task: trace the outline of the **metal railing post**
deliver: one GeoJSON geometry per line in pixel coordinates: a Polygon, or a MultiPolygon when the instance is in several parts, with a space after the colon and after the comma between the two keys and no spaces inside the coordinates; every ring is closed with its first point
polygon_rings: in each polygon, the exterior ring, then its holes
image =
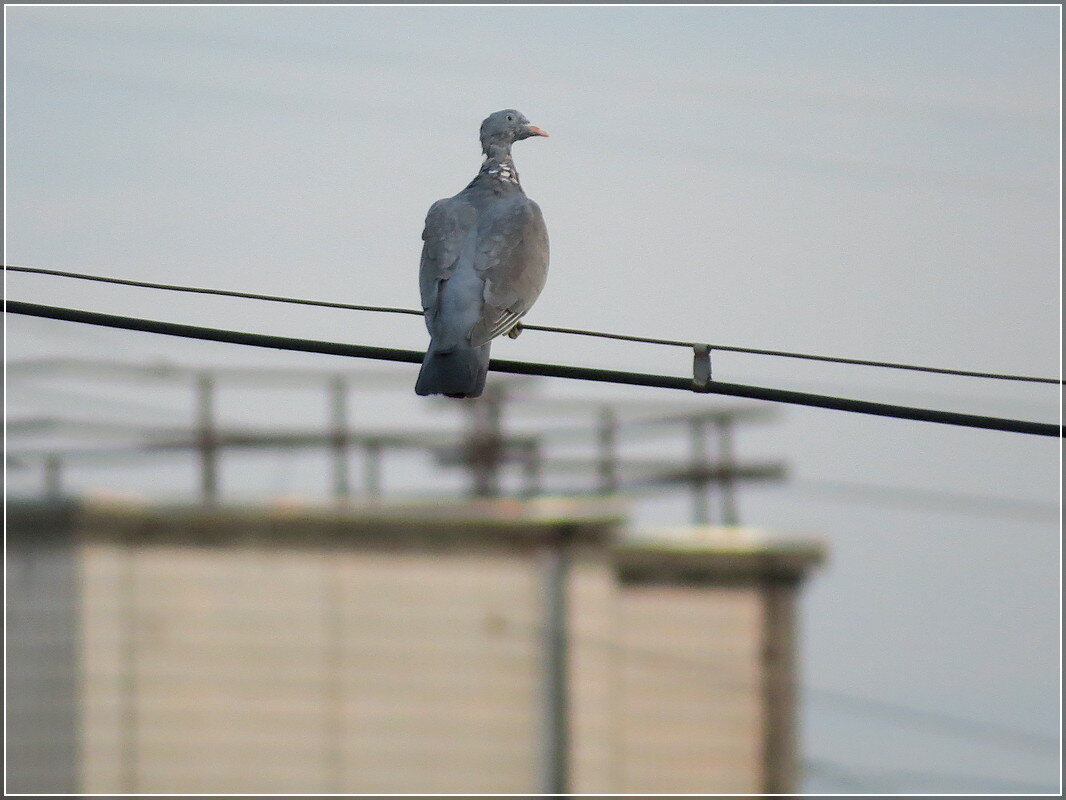
{"type": "Polygon", "coordinates": [[[690,420],[691,454],[690,470],[692,470],[691,485],[693,496],[693,522],[697,525],[705,525],[710,523],[708,470],[710,465],[707,448],[706,435],[706,420],[701,417],[695,417],[690,420]]]}
{"type": "Polygon", "coordinates": [[[331,443],[333,458],[333,497],[340,502],[349,498],[350,492],[348,453],[347,386],[343,376],[336,375],[331,381],[329,387],[329,400],[331,443]]]}
{"type": "Polygon", "coordinates": [[[735,474],[736,460],[733,439],[733,424],[732,420],[724,418],[717,421],[718,443],[719,457],[722,465],[726,471],[721,481],[722,524],[729,526],[735,526],[739,524],[739,516],[736,498],[736,478],[735,474]]]}
{"type": "Polygon", "coordinates": [[[217,458],[218,450],[216,435],[214,397],[214,378],[210,373],[204,372],[197,379],[197,400],[198,432],[200,456],[201,500],[206,505],[215,504],[218,499],[219,487],[217,458]]]}
{"type": "Polygon", "coordinates": [[[598,434],[599,454],[599,489],[604,494],[612,494],[618,490],[617,450],[617,419],[614,412],[610,407],[604,406],[600,411],[598,434]]]}
{"type": "Polygon", "coordinates": [[[569,736],[568,607],[567,599],[573,530],[564,524],[544,545],[541,552],[543,591],[542,616],[543,620],[541,650],[542,654],[542,725],[540,775],[540,791],[545,794],[566,794],[569,790],[569,736]]]}

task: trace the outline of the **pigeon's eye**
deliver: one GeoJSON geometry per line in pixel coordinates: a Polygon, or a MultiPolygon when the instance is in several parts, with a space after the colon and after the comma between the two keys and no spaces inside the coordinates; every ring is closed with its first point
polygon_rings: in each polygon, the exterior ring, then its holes
{"type": "Polygon", "coordinates": [[[507,119],[508,122],[514,122],[514,118],[515,119],[513,115],[508,115],[506,119],[507,119]]]}

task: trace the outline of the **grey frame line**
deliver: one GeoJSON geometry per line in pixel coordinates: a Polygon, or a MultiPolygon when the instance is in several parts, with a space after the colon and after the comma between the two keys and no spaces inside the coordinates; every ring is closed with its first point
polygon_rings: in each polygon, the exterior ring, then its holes
{"type": "MultiPolygon", "coordinates": [[[[535,331],[686,348],[706,348],[710,351],[718,351],[890,369],[988,379],[1061,385],[1066,382],[1060,379],[945,368],[872,360],[819,355],[786,351],[665,339],[572,328],[519,323],[520,329],[535,331]]],[[[415,309],[343,303],[246,292],[141,281],[42,268],[8,265],[4,265],[4,271],[51,276],[167,291],[203,294],[347,310],[378,312],[423,316],[423,312],[415,309]]]]}

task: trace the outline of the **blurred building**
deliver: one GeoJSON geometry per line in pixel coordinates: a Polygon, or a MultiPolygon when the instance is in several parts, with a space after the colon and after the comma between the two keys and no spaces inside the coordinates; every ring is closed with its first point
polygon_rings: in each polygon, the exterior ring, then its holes
{"type": "Polygon", "coordinates": [[[334,508],[168,507],[12,501],[8,509],[8,790],[37,793],[530,793],[563,787],[576,793],[747,793],[795,791],[798,786],[794,684],[796,595],[803,578],[823,554],[814,542],[766,542],[744,529],[695,528],[624,536],[617,508],[600,503],[542,500],[334,508]]]}

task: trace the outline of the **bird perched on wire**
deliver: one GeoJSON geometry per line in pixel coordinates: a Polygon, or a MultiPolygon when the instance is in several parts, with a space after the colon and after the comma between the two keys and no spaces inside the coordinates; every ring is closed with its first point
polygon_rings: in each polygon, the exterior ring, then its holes
{"type": "Polygon", "coordinates": [[[475,179],[457,195],[434,202],[426,216],[420,270],[420,293],[431,340],[415,386],[418,395],[441,394],[455,398],[478,397],[485,386],[491,339],[505,333],[515,338],[520,330],[517,322],[527,313],[545,285],[549,256],[548,237],[540,207],[525,195],[510,153],[514,142],[535,136],[549,136],[515,109],[493,112],[481,125],[480,138],[485,159],[475,179]]]}

